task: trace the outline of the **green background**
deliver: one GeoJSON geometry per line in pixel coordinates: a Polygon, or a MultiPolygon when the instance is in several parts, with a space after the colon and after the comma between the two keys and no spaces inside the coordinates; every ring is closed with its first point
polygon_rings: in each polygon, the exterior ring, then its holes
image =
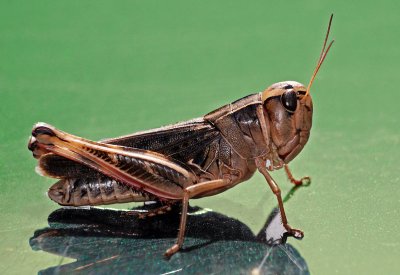
{"type": "MultiPolygon", "coordinates": [[[[34,231],[47,226],[47,215],[59,207],[45,197],[46,190],[55,180],[40,177],[33,171],[36,163],[26,147],[32,125],[38,121],[45,121],[65,131],[94,140],[126,134],[200,116],[220,106],[251,93],[260,91],[275,82],[286,80],[308,82],[319,54],[330,13],[335,13],[331,35],[336,41],[319,74],[311,92],[314,103],[314,122],[310,140],[291,166],[296,176],[310,175],[314,181],[310,187],[301,189],[285,206],[291,224],[306,231],[303,241],[288,240],[304,257],[312,274],[394,274],[400,272],[399,203],[399,147],[400,143],[398,82],[400,69],[399,33],[400,25],[400,2],[396,1],[293,1],[208,1],[34,1],[28,2],[2,1],[0,5],[0,222],[0,274],[35,273],[50,266],[71,261],[48,253],[32,251],[28,242],[34,231]]],[[[256,232],[262,227],[266,217],[276,202],[261,175],[255,175],[252,179],[218,196],[192,201],[192,205],[206,207],[240,220],[256,232]]],[[[291,187],[281,170],[273,173],[285,194],[291,187]]]]}

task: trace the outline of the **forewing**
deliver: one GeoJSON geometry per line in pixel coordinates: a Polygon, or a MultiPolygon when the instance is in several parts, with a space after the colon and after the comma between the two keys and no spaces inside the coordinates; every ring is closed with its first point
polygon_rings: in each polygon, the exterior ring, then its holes
{"type": "MultiPolygon", "coordinates": [[[[183,163],[192,163],[201,166],[206,160],[208,152],[212,143],[216,141],[220,136],[219,131],[210,123],[201,118],[155,129],[121,137],[102,140],[101,143],[111,144],[151,151],[156,152],[183,163]]],[[[59,178],[91,178],[99,176],[97,171],[90,168],[58,155],[52,154],[47,154],[40,162],[48,176],[59,178]]],[[[37,148],[32,151],[42,151],[37,148]]]]}
{"type": "Polygon", "coordinates": [[[154,151],[185,163],[203,154],[206,149],[213,141],[219,137],[219,131],[211,124],[202,118],[192,120],[143,132],[139,132],[134,134],[117,138],[102,140],[101,142],[112,144],[120,145],[128,147],[154,151]]]}

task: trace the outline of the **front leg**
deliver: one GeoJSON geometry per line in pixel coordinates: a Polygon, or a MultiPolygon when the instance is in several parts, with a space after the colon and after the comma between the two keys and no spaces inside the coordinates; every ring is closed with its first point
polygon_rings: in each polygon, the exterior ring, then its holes
{"type": "Polygon", "coordinates": [[[272,191],[276,196],[278,201],[278,205],[280,210],[282,222],[283,225],[290,235],[298,239],[302,239],[304,235],[304,233],[300,230],[291,228],[288,223],[285,212],[281,195],[281,192],[279,187],[268,172],[266,168],[266,161],[261,159],[256,159],[256,164],[259,171],[259,172],[263,174],[269,185],[272,191]]]}
{"type": "Polygon", "coordinates": [[[297,186],[304,185],[304,186],[308,186],[311,182],[311,178],[308,176],[306,176],[302,178],[299,180],[295,179],[292,174],[287,164],[283,164],[285,171],[290,182],[297,186]]]}

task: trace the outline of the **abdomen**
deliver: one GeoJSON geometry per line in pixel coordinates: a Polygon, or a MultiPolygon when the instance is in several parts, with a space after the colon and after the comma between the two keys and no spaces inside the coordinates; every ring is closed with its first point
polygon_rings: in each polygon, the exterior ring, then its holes
{"type": "Polygon", "coordinates": [[[64,179],[59,181],[49,188],[48,196],[54,201],[61,205],[70,206],[87,206],[129,202],[141,202],[151,200],[153,199],[152,195],[150,194],[137,191],[124,184],[105,176],[103,177],[94,178],[64,179]]]}

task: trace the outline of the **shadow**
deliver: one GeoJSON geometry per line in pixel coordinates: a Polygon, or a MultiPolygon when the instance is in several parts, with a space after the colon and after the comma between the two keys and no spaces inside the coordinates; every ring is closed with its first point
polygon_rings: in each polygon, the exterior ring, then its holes
{"type": "MultiPolygon", "coordinates": [[[[176,205],[167,214],[141,219],[131,215],[127,215],[127,211],[95,208],[61,208],[50,214],[48,218],[49,227],[35,231],[29,243],[33,250],[40,250],[61,256],[76,259],[73,263],[63,264],[40,271],[39,274],[69,273],[96,274],[130,273],[137,274],[172,274],[176,272],[190,273],[269,274],[309,274],[308,266],[296,249],[286,242],[287,234],[281,223],[279,209],[274,209],[269,216],[262,230],[256,235],[242,222],[210,210],[197,207],[190,207],[187,223],[187,232],[183,249],[169,260],[165,260],[163,253],[175,242],[180,215],[180,206],[176,205]]],[[[152,209],[158,205],[152,204],[134,209],[145,211],[152,209]]]]}

